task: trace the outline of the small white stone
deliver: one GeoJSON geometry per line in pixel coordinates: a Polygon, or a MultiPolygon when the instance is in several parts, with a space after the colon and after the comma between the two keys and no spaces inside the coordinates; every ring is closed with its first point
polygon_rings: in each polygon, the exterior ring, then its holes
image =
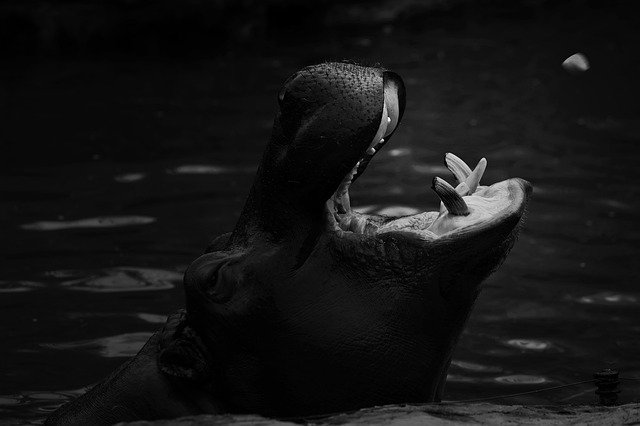
{"type": "Polygon", "coordinates": [[[583,72],[589,69],[590,67],[589,63],[585,55],[581,53],[576,53],[565,59],[562,65],[565,70],[571,73],[578,73],[583,72]]]}

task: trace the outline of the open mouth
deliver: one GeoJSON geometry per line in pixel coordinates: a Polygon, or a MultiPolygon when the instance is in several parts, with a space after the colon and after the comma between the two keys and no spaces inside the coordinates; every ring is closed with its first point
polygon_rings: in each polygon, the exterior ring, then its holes
{"type": "Polygon", "coordinates": [[[388,233],[402,233],[428,241],[460,236],[489,228],[511,217],[519,217],[523,214],[527,198],[531,190],[531,185],[522,179],[514,178],[488,186],[479,185],[488,164],[483,157],[473,169],[459,157],[450,153],[445,154],[445,164],[458,182],[455,187],[440,177],[434,177],[431,187],[441,200],[439,209],[407,216],[395,217],[360,213],[352,210],[350,202],[349,189],[352,183],[362,174],[373,157],[386,142],[385,137],[393,133],[398,124],[400,117],[397,87],[385,84],[385,102],[380,126],[376,135],[362,157],[345,177],[333,195],[326,203],[329,219],[329,225],[333,230],[365,235],[378,235],[388,233]]]}

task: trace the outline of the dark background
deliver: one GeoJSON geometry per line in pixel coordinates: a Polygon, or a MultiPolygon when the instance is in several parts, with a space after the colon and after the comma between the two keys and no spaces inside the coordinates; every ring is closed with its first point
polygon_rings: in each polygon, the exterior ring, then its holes
{"type": "MultiPolygon", "coordinates": [[[[213,236],[231,229],[242,206],[271,128],[278,88],[297,68],[327,60],[346,60],[386,66],[402,75],[407,86],[407,110],[397,134],[351,191],[354,206],[398,212],[434,209],[438,200],[427,188],[434,175],[450,178],[441,161],[448,150],[473,163],[483,156],[489,160],[485,184],[516,176],[532,181],[535,193],[521,237],[504,266],[488,280],[456,352],[444,398],[454,400],[511,394],[586,380],[601,367],[619,368],[624,377],[640,378],[638,303],[639,249],[638,214],[640,189],[636,172],[640,140],[638,7],[634,1],[285,1],[16,1],[0,2],[0,223],[2,271],[0,278],[0,415],[18,423],[38,419],[101,378],[136,351],[167,314],[183,305],[179,276],[213,236]],[[561,67],[562,60],[579,51],[592,63],[588,71],[572,75],[561,67]],[[76,221],[99,217],[122,220],[126,226],[77,226],[76,221]]],[[[592,403],[594,396],[591,384],[496,400],[505,403],[592,403]]],[[[640,389],[632,380],[624,382],[622,402],[637,401],[640,389]]]]}

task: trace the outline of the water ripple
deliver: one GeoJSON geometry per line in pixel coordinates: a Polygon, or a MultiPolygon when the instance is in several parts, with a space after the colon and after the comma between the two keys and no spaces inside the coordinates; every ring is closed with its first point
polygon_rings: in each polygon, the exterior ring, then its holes
{"type": "Polygon", "coordinates": [[[536,351],[542,351],[550,349],[553,345],[549,342],[541,340],[527,339],[512,339],[505,342],[504,343],[510,346],[520,349],[536,351]]]}
{"type": "Polygon", "coordinates": [[[44,284],[36,282],[30,281],[22,281],[4,280],[0,280],[0,293],[19,293],[31,291],[35,290],[35,289],[44,287],[44,284]]]}
{"type": "Polygon", "coordinates": [[[143,173],[128,173],[124,174],[116,175],[114,178],[115,181],[121,183],[129,183],[138,181],[144,179],[147,175],[143,173]]]}
{"type": "Polygon", "coordinates": [[[414,164],[412,167],[415,172],[420,174],[433,175],[446,174],[450,173],[446,167],[439,164],[414,164]]]}
{"type": "Polygon", "coordinates": [[[388,156],[393,157],[407,156],[411,154],[411,149],[407,148],[395,148],[390,150],[389,150],[387,154],[388,156]]]}
{"type": "Polygon", "coordinates": [[[56,221],[42,221],[24,224],[20,226],[23,230],[42,231],[52,231],[68,229],[87,228],[106,228],[147,224],[155,222],[157,218],[146,216],[103,216],[98,217],[67,221],[62,220],[56,221]]]}
{"type": "Polygon", "coordinates": [[[639,301],[636,297],[631,295],[606,291],[590,295],[584,296],[574,299],[579,303],[585,304],[606,305],[628,305],[635,304],[639,301]]]}
{"type": "Polygon", "coordinates": [[[167,315],[162,315],[146,313],[139,313],[135,314],[135,316],[140,319],[146,322],[156,324],[161,324],[165,323],[167,319],[167,315]]]}
{"type": "Polygon", "coordinates": [[[529,375],[509,375],[505,376],[496,377],[494,380],[499,383],[511,385],[519,385],[540,384],[550,382],[547,378],[541,376],[529,375]]]}
{"type": "Polygon", "coordinates": [[[227,173],[231,171],[229,168],[212,165],[201,164],[199,165],[184,165],[176,167],[172,169],[168,169],[166,173],[173,174],[218,174],[227,173]]]}
{"type": "Polygon", "coordinates": [[[451,365],[465,370],[477,372],[500,372],[503,370],[501,367],[493,366],[488,366],[470,362],[465,361],[453,360],[451,363],[451,365]]]}
{"type": "Polygon", "coordinates": [[[149,332],[135,332],[94,339],[61,343],[47,343],[40,345],[46,348],[60,350],[80,349],[97,354],[103,357],[109,358],[118,357],[130,357],[136,355],[153,333],[149,332]]]}
{"type": "Polygon", "coordinates": [[[117,267],[96,271],[54,271],[50,274],[55,274],[71,276],[79,276],[83,278],[66,281],[61,284],[71,290],[103,293],[118,292],[141,291],[152,291],[165,290],[173,288],[181,282],[183,274],[178,272],[158,269],[130,267],[117,267]]]}
{"type": "Polygon", "coordinates": [[[471,377],[453,374],[447,374],[447,379],[446,377],[447,382],[467,383],[478,382],[479,380],[475,378],[471,377]]]}

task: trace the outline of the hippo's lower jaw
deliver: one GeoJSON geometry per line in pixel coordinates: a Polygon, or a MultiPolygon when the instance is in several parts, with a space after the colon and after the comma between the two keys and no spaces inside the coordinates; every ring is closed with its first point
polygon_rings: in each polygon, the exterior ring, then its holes
{"type": "Polygon", "coordinates": [[[337,191],[326,203],[329,229],[371,236],[387,233],[394,233],[428,242],[444,239],[461,238],[469,234],[483,231],[506,221],[510,218],[520,218],[524,211],[528,195],[532,191],[529,183],[519,178],[503,181],[490,186],[480,186],[479,182],[486,166],[486,159],[482,159],[473,171],[458,157],[449,153],[446,157],[446,163],[458,181],[458,185],[455,189],[445,181],[436,177],[433,181],[432,188],[442,200],[439,210],[398,217],[359,213],[351,209],[348,189],[358,166],[347,176],[337,191]]]}

